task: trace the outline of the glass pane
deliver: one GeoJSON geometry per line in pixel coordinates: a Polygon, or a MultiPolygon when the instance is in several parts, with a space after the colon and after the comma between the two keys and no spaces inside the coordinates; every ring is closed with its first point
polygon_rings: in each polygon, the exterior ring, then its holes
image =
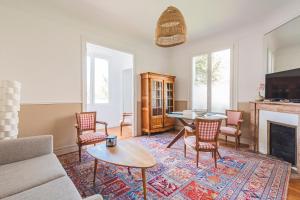
{"type": "Polygon", "coordinates": [[[108,81],[108,61],[104,59],[99,58],[95,58],[95,72],[94,77],[95,81],[95,103],[108,103],[109,101],[109,91],[108,86],[109,88],[108,81]]]}
{"type": "Polygon", "coordinates": [[[207,110],[207,85],[208,65],[208,55],[206,54],[204,55],[198,56],[193,58],[193,88],[192,95],[193,93],[192,101],[192,105],[193,109],[196,109],[207,110]]]}
{"type": "Polygon", "coordinates": [[[87,84],[86,87],[86,98],[87,98],[86,100],[87,104],[90,104],[91,96],[91,59],[88,55],[87,58],[87,60],[86,79],[87,82],[85,83],[87,84]]]}
{"type": "Polygon", "coordinates": [[[230,108],[230,49],[225,49],[227,50],[224,50],[212,53],[211,57],[212,67],[211,81],[212,93],[212,104],[211,102],[212,108],[212,112],[216,112],[225,113],[225,110],[230,108]]]}
{"type": "Polygon", "coordinates": [[[166,113],[174,112],[173,111],[173,84],[171,83],[166,83],[165,86],[165,105],[166,113]]]}
{"type": "Polygon", "coordinates": [[[162,115],[162,106],[163,108],[162,101],[162,83],[161,81],[157,81],[153,80],[152,83],[152,114],[153,116],[158,115],[162,115]]]}

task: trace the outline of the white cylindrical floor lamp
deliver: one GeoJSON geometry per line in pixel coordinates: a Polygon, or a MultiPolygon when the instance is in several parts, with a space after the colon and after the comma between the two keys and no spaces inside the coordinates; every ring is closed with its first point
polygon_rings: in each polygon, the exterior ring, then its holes
{"type": "Polygon", "coordinates": [[[21,85],[20,83],[16,81],[4,80],[0,80],[0,140],[7,139],[12,139],[17,138],[18,132],[18,124],[19,120],[18,113],[20,110],[20,93],[21,85]]]}

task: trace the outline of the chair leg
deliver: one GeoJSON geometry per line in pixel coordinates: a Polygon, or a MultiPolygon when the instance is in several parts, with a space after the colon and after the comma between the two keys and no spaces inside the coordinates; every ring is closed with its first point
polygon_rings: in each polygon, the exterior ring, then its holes
{"type": "Polygon", "coordinates": [[[78,145],[79,151],[79,162],[81,162],[81,145],[78,145]]]}
{"type": "Polygon", "coordinates": [[[184,144],[184,156],[186,159],[186,144],[184,144]]]}
{"type": "Polygon", "coordinates": [[[222,158],[218,150],[217,149],[217,153],[220,159],[222,159],[222,158]]]}
{"type": "Polygon", "coordinates": [[[240,147],[240,136],[238,136],[238,147],[240,147]]]}
{"type": "Polygon", "coordinates": [[[199,156],[199,151],[197,149],[196,158],[196,165],[198,169],[199,156]]]}
{"type": "Polygon", "coordinates": [[[217,168],[217,157],[216,159],[217,155],[217,151],[216,150],[213,152],[214,156],[215,168],[217,168]]]}
{"type": "Polygon", "coordinates": [[[212,159],[214,156],[213,151],[212,153],[211,151],[212,159]]]}
{"type": "Polygon", "coordinates": [[[122,136],[122,124],[120,127],[120,136],[122,136]]]}
{"type": "Polygon", "coordinates": [[[225,140],[227,144],[227,136],[225,136],[225,140]]]}
{"type": "Polygon", "coordinates": [[[237,150],[238,139],[239,138],[235,137],[235,149],[237,150]]]}

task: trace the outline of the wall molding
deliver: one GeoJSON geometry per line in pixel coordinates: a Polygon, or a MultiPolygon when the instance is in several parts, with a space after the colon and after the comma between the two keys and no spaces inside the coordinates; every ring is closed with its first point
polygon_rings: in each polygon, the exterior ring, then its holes
{"type": "Polygon", "coordinates": [[[62,147],[54,148],[54,152],[56,155],[60,155],[67,154],[69,153],[78,151],[78,146],[76,145],[70,145],[62,147]]]}

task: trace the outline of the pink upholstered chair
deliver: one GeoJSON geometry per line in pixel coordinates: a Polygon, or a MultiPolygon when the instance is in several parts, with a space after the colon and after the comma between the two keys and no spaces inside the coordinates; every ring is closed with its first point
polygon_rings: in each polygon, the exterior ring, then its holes
{"type": "Polygon", "coordinates": [[[227,126],[222,126],[220,129],[220,134],[224,135],[227,143],[227,136],[234,137],[235,137],[235,150],[240,145],[241,127],[242,121],[243,123],[242,117],[242,113],[241,111],[233,110],[226,110],[226,115],[227,117],[225,125],[227,126]]]}
{"type": "Polygon", "coordinates": [[[195,130],[193,130],[187,127],[186,126],[184,140],[184,155],[186,158],[186,147],[189,147],[195,150],[196,150],[196,164],[198,168],[199,156],[199,151],[206,152],[211,152],[215,162],[215,167],[217,167],[217,153],[220,157],[220,155],[218,151],[218,136],[222,120],[214,120],[200,119],[196,119],[195,124],[195,130]]]}
{"type": "Polygon", "coordinates": [[[77,131],[77,142],[79,149],[79,160],[81,163],[81,147],[85,145],[89,145],[98,143],[104,141],[107,136],[108,136],[107,129],[107,123],[105,122],[100,121],[96,121],[96,112],[83,112],[79,113],[75,113],[76,117],[77,124],[75,124],[75,127],[77,131]],[[103,124],[105,127],[105,132],[96,132],[96,123],[103,124]]]}

